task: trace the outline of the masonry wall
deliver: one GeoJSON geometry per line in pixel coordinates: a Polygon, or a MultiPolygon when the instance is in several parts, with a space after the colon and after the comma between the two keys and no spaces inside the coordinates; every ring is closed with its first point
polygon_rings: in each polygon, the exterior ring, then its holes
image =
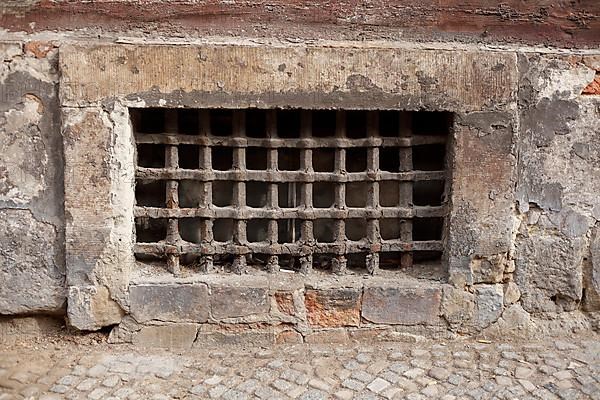
{"type": "Polygon", "coordinates": [[[0,241],[2,249],[0,253],[0,314],[64,313],[66,306],[64,243],[63,181],[63,162],[62,139],[60,135],[60,111],[58,97],[58,50],[52,43],[32,41],[13,41],[0,44],[0,153],[0,241]]]}
{"type": "MultiPolygon", "coordinates": [[[[90,150],[88,159],[97,166],[107,162],[78,138],[77,126],[106,133],[106,146],[112,146],[120,140],[109,133],[115,124],[124,124],[121,110],[110,104],[99,104],[94,112],[83,112],[75,105],[61,111],[58,97],[61,47],[91,44],[89,37],[46,32],[33,34],[9,33],[0,45],[0,130],[3,139],[0,145],[0,315],[49,314],[65,315],[68,296],[71,309],[71,323],[83,330],[122,323],[113,335],[114,340],[168,344],[167,338],[179,337],[184,344],[234,340],[245,332],[249,341],[345,340],[364,337],[392,338],[407,332],[442,335],[454,332],[497,334],[501,333],[526,334],[562,329],[598,329],[600,306],[600,50],[557,50],[511,45],[497,51],[517,58],[516,121],[493,121],[482,116],[463,116],[467,125],[479,124],[478,135],[485,137],[508,128],[511,139],[503,144],[514,157],[513,186],[505,191],[471,191],[472,198],[501,199],[509,204],[511,224],[498,252],[487,251],[488,256],[468,259],[469,275],[464,279],[429,286],[421,281],[422,292],[392,290],[384,293],[392,304],[369,303],[369,289],[351,282],[344,284],[308,283],[294,279],[275,282],[209,277],[191,285],[179,285],[189,292],[177,304],[148,302],[153,296],[178,298],[169,285],[136,284],[134,275],[132,289],[111,276],[110,258],[92,275],[83,269],[66,280],[65,229],[74,216],[64,212],[64,144],[83,152],[90,150]],[[416,313],[404,315],[385,314],[385,309],[397,310],[396,303],[410,306],[416,313]],[[171,313],[182,307],[192,317],[183,319],[171,313]],[[228,301],[235,298],[252,299],[251,303],[228,301]],[[95,316],[89,320],[72,318],[87,314],[95,316]]],[[[465,45],[449,42],[428,44],[424,47],[495,51],[482,44],[465,45]]],[[[487,233],[484,217],[481,226],[460,236],[466,244],[487,233]]],[[[97,255],[107,251],[91,229],[87,233],[97,255]]],[[[100,212],[92,204],[82,205],[81,212],[100,212]]],[[[102,196],[111,196],[111,186],[101,187],[102,196]]],[[[124,40],[142,45],[142,38],[124,40]]],[[[421,49],[424,43],[404,43],[421,49]]],[[[106,177],[99,172],[98,183],[106,177]]]]}

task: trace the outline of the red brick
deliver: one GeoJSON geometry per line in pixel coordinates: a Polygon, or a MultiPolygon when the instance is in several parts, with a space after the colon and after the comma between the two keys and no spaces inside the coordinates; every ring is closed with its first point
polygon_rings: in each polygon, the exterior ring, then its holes
{"type": "Polygon", "coordinates": [[[596,74],[594,80],[584,88],[582,94],[589,95],[600,95],[600,72],[596,72],[596,74]]]}
{"type": "Polygon", "coordinates": [[[315,290],[307,290],[305,297],[305,303],[307,314],[309,324],[313,326],[326,327],[359,326],[360,318],[360,291],[356,289],[341,288],[339,289],[315,290]]]}

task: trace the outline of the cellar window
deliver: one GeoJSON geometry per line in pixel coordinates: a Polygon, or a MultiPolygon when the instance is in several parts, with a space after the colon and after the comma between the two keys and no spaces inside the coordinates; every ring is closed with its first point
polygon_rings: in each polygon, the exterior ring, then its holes
{"type": "Polygon", "coordinates": [[[448,214],[447,159],[452,114],[443,112],[365,111],[358,110],[156,109],[130,109],[136,142],[136,255],[139,260],[160,259],[173,273],[180,274],[180,265],[203,266],[204,271],[246,271],[254,269],[271,272],[281,270],[298,272],[371,273],[381,268],[394,271],[416,267],[420,263],[441,262],[448,214]]]}

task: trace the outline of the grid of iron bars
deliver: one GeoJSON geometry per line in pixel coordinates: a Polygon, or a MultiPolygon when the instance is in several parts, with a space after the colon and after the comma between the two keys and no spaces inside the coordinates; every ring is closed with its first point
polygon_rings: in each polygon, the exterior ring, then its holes
{"type": "Polygon", "coordinates": [[[136,257],[165,260],[170,271],[179,275],[181,263],[194,265],[204,272],[216,270],[224,265],[239,274],[250,264],[271,271],[286,269],[307,273],[316,268],[339,273],[357,270],[373,273],[380,268],[406,268],[422,261],[439,260],[444,248],[442,234],[447,211],[446,158],[451,114],[429,112],[315,110],[131,109],[137,147],[136,190],[136,257]]]}

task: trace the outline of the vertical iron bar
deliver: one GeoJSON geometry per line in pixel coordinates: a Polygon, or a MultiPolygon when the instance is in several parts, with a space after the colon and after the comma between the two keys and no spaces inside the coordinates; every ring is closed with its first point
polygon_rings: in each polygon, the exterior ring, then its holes
{"type": "MultiPolygon", "coordinates": [[[[179,225],[177,218],[169,218],[167,226],[167,235],[166,239],[167,247],[167,269],[176,276],[181,275],[180,266],[179,251],[178,247],[180,243],[179,225]]],[[[178,181],[174,180],[168,180],[166,184],[166,207],[170,209],[175,209],[179,208],[178,181]]],[[[165,150],[165,169],[175,169],[179,168],[179,162],[178,149],[177,145],[166,145],[165,150]]],[[[177,110],[165,110],[165,129],[166,133],[178,133],[178,115],[177,110]]]]}
{"type": "MultiPolygon", "coordinates": [[[[400,184],[400,193],[399,206],[403,208],[412,208],[413,198],[413,181],[402,181],[400,184]]],[[[412,137],[412,115],[409,111],[400,113],[399,132],[399,137],[412,137]]],[[[400,172],[405,172],[413,170],[412,147],[402,147],[400,150],[400,172]]],[[[408,218],[400,221],[400,238],[402,242],[412,244],[412,219],[408,218]]],[[[401,267],[406,268],[411,267],[413,263],[412,251],[403,251],[401,257],[401,267]]]]}

